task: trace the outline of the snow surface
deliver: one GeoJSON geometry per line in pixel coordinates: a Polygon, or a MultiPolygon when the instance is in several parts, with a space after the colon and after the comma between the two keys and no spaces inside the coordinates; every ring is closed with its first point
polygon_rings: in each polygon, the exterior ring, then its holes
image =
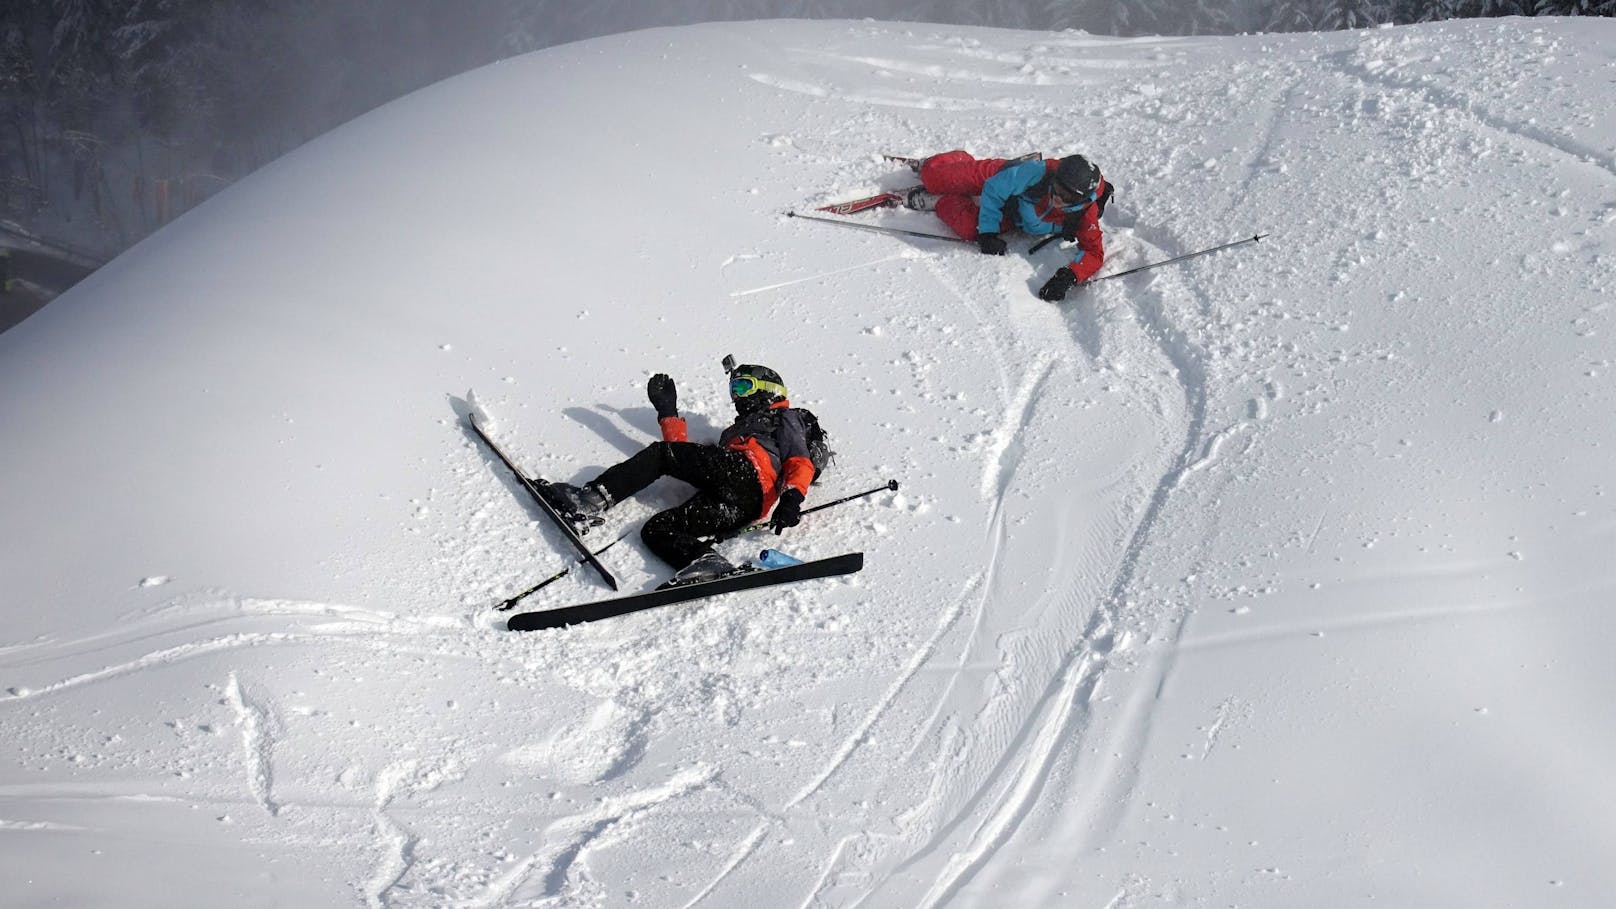
{"type": "MultiPolygon", "coordinates": [[[[458,77],[383,108],[297,151],[178,221],[0,338],[0,592],[0,902],[8,906],[1241,906],[1607,906],[1616,892],[1616,696],[1611,293],[1616,262],[1616,22],[1495,20],[1347,33],[1163,40],[878,23],[772,22],[651,30],[550,49],[458,77]],[[778,542],[802,558],[864,550],[862,574],[553,632],[507,634],[488,606],[567,564],[565,547],[465,426],[472,399],[531,472],[579,481],[655,436],[645,376],[673,373],[695,438],[711,438],[730,416],[717,363],[725,353],[775,366],[833,433],[840,460],[808,504],[898,478],[902,490],[815,515],[778,542]],[[788,220],[783,212],[910,183],[877,155],[950,149],[1089,154],[1119,187],[1106,220],[1112,271],[1267,231],[1270,240],[1084,289],[1062,307],[1031,296],[1061,253],[984,258],[967,247],[788,220]]],[[[634,538],[607,557],[630,590],[663,575],[634,538]]],[[[614,535],[683,495],[667,481],[612,513],[614,535]]],[[[600,582],[578,570],[532,599],[537,608],[604,596],[600,582]]],[[[865,221],[938,230],[930,215],[877,212],[865,221]]]]}

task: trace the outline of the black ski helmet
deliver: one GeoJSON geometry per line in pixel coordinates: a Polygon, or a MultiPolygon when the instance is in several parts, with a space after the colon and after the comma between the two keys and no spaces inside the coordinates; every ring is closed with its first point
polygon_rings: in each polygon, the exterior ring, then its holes
{"type": "Polygon", "coordinates": [[[1081,155],[1071,155],[1060,159],[1054,174],[1054,182],[1058,190],[1070,200],[1092,200],[1098,188],[1101,177],[1099,169],[1081,155]]]}
{"type": "Polygon", "coordinates": [[[734,367],[730,372],[730,391],[732,400],[738,412],[743,414],[765,409],[787,398],[787,391],[782,378],[777,372],[765,366],[750,364],[743,364],[734,367]]]}

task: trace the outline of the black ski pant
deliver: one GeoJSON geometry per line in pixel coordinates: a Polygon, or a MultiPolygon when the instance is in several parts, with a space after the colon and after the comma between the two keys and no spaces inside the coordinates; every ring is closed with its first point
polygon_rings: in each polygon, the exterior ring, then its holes
{"type": "Polygon", "coordinates": [[[654,443],[635,455],[603,472],[594,482],[606,490],[615,502],[630,497],[665,475],[696,486],[697,493],[682,504],[654,515],[642,528],[641,539],[655,555],[678,570],[713,549],[700,538],[740,527],[759,516],[762,508],[763,495],[758,474],[750,460],[740,452],[706,444],[667,441],[654,443]]]}

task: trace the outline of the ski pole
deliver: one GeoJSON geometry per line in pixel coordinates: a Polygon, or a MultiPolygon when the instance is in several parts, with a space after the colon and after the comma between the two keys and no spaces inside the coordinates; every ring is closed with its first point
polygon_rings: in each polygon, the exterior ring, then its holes
{"type": "Polygon", "coordinates": [[[904,229],[883,227],[830,218],[809,215],[788,211],[786,216],[840,225],[851,228],[870,231],[965,243],[970,243],[974,242],[959,237],[904,229]]]}
{"type": "Polygon", "coordinates": [[[1195,252],[1148,264],[1125,271],[1090,279],[1087,283],[1091,284],[1098,281],[1116,278],[1192,258],[1240,245],[1259,241],[1271,234],[1257,234],[1252,237],[1224,244],[1195,252]]]}
{"type": "MultiPolygon", "coordinates": [[[[892,479],[885,484],[865,491],[846,496],[803,510],[800,514],[805,515],[839,505],[883,491],[896,491],[899,486],[897,479],[892,479]]],[[[734,530],[719,536],[713,542],[721,542],[745,534],[768,528],[771,523],[764,521],[734,530]]]]}
{"type": "MultiPolygon", "coordinates": [[[[581,557],[560,571],[495,606],[496,611],[507,611],[514,607],[519,601],[567,575],[572,569],[578,565],[586,563],[589,559],[581,557]]],[[[598,556],[626,538],[630,534],[626,533],[595,551],[591,555],[598,556]]]]}

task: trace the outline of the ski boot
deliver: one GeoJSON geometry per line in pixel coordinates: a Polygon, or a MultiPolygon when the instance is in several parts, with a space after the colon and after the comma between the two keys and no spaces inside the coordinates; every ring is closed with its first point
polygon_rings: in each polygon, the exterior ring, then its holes
{"type": "Polygon", "coordinates": [[[540,482],[537,487],[548,503],[571,522],[582,528],[603,524],[605,520],[599,516],[614,504],[610,494],[596,484],[587,484],[581,487],[565,483],[540,482]]]}
{"type": "Polygon", "coordinates": [[[674,575],[657,588],[663,589],[708,581],[736,573],[742,570],[717,552],[709,551],[677,571],[674,575]]]}

